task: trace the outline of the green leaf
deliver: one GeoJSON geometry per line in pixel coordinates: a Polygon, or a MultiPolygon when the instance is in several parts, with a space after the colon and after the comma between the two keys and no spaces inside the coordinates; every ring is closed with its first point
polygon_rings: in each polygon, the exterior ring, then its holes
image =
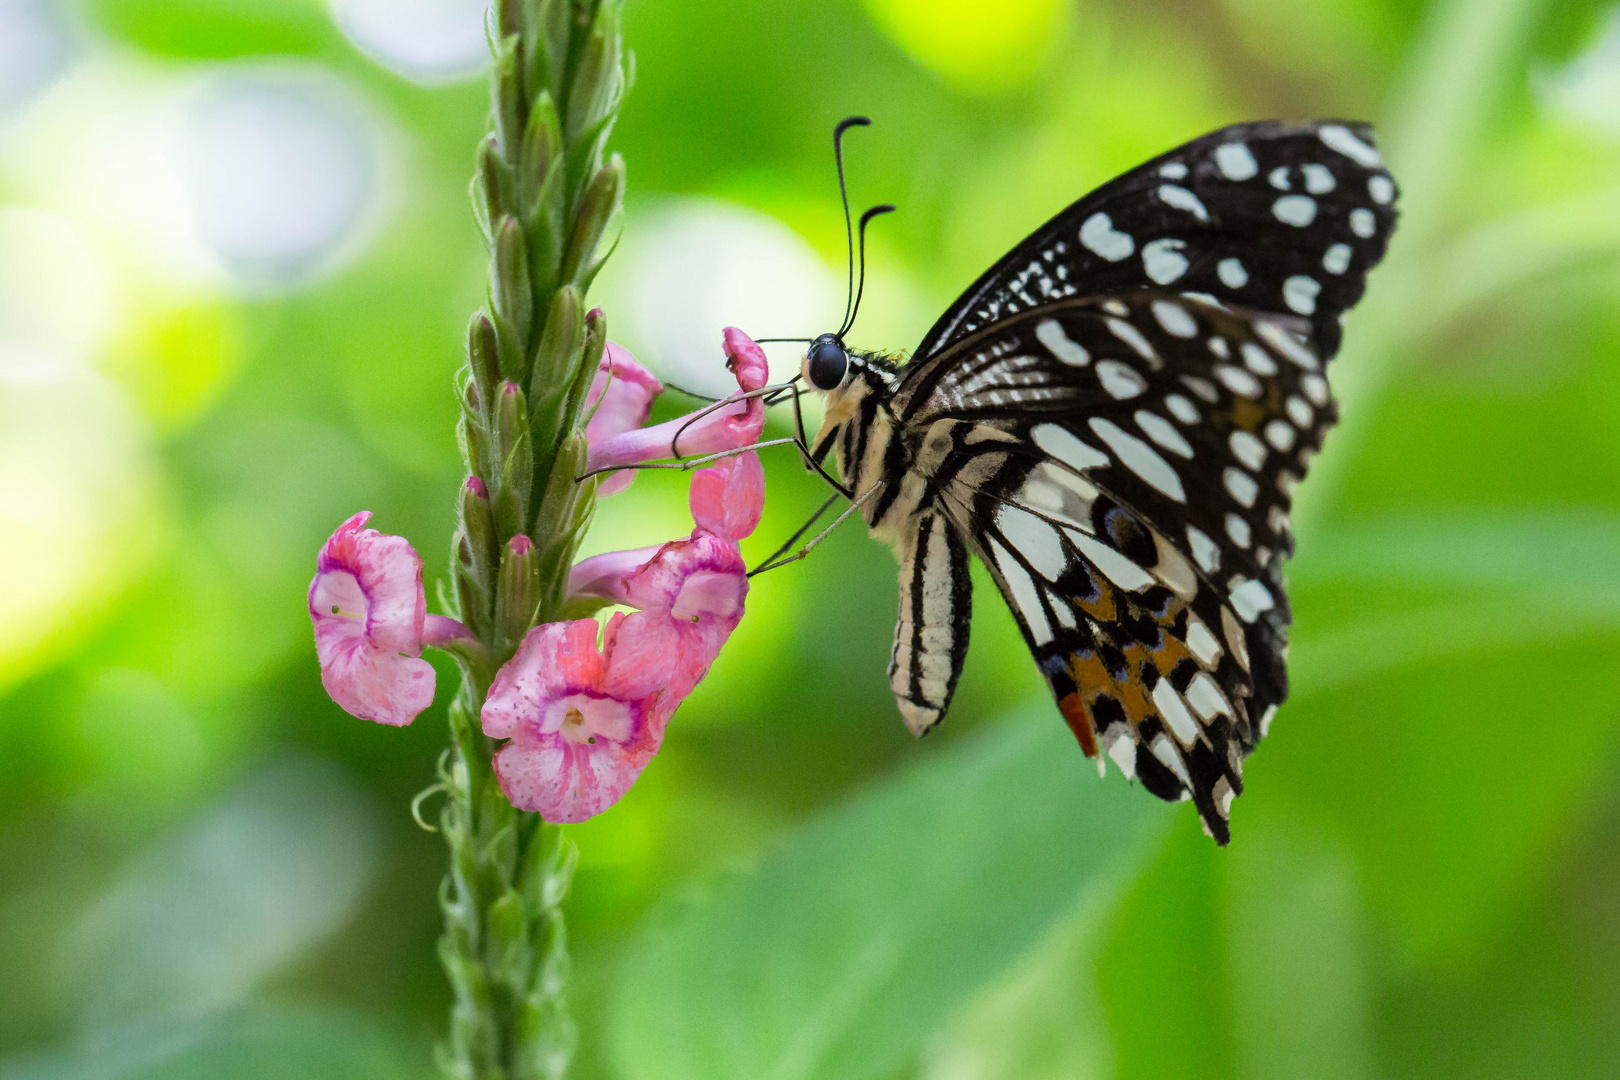
{"type": "Polygon", "coordinates": [[[1169,810],[1116,777],[1099,783],[1067,731],[1045,704],[979,732],[804,827],[754,873],[721,882],[710,894],[664,916],[632,951],[618,997],[613,1040],[620,1070],[627,1078],[789,1080],[888,1076],[916,1060],[927,1038],[991,981],[1028,954],[1085,895],[1096,898],[1155,843],[1169,810]]]}

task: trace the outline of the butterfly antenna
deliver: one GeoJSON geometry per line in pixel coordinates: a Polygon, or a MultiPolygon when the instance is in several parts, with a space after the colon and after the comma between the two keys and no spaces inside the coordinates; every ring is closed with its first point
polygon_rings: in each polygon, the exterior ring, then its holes
{"type": "Polygon", "coordinates": [[[852,327],[856,319],[864,290],[865,266],[865,239],[868,223],[875,217],[894,211],[897,207],[887,204],[883,204],[871,208],[864,212],[860,219],[858,228],[859,274],[854,296],[854,302],[847,314],[846,321],[836,335],[840,340],[852,327]]]}
{"type": "Polygon", "coordinates": [[[855,116],[846,118],[836,125],[834,133],[835,160],[846,227],[846,249],[848,257],[848,279],[844,320],[849,322],[855,295],[855,253],[854,236],[842,155],[842,137],[848,128],[858,126],[868,126],[872,123],[868,117],[855,116]]]}

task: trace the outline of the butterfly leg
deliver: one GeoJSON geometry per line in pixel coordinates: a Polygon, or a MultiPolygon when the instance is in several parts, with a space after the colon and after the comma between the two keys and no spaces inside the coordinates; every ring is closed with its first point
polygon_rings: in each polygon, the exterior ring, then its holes
{"type": "Polygon", "coordinates": [[[792,547],[821,517],[838,499],[839,495],[835,493],[827,499],[805,524],[800,527],[794,534],[769,556],[761,562],[761,566],[755,572],[777,559],[792,547]]]}
{"type": "Polygon", "coordinates": [[[789,556],[772,558],[749,573],[750,577],[804,558],[815,547],[856,511],[880,489],[873,486],[855,500],[829,525],[808,542],[803,548],[789,556]]]}

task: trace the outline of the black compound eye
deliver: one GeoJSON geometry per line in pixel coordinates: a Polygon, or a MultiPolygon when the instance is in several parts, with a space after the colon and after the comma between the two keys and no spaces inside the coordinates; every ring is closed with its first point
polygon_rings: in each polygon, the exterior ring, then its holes
{"type": "Polygon", "coordinates": [[[823,335],[812,343],[808,356],[807,373],[810,381],[818,390],[829,391],[835,389],[842,383],[848,368],[848,356],[840,343],[830,335],[823,335]]]}

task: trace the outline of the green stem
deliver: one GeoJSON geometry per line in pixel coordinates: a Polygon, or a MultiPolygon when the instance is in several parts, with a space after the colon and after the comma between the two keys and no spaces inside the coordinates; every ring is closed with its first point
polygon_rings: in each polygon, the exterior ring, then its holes
{"type": "Polygon", "coordinates": [[[494,672],[513,655],[529,627],[559,618],[567,598],[566,577],[594,508],[596,481],[576,482],[586,454],[580,409],[606,340],[602,314],[584,310],[584,293],[615,243],[622,214],[624,162],[605,150],[625,87],[619,0],[497,0],[491,87],[491,132],[477,148],[472,200],[491,255],[489,299],[470,326],[459,435],[470,479],[462,494],[452,569],[460,618],[482,643],[483,653],[462,665],[462,685],[449,710],[451,745],[439,777],[449,795],[440,820],[451,862],[439,895],[446,925],[438,949],[454,995],[449,1034],[438,1055],[442,1071],[455,1080],[555,1080],[566,1075],[576,1037],[564,995],[569,963],[561,905],[571,882],[576,852],[559,827],[510,806],[491,766],[495,747],[478,720],[494,672]]]}

